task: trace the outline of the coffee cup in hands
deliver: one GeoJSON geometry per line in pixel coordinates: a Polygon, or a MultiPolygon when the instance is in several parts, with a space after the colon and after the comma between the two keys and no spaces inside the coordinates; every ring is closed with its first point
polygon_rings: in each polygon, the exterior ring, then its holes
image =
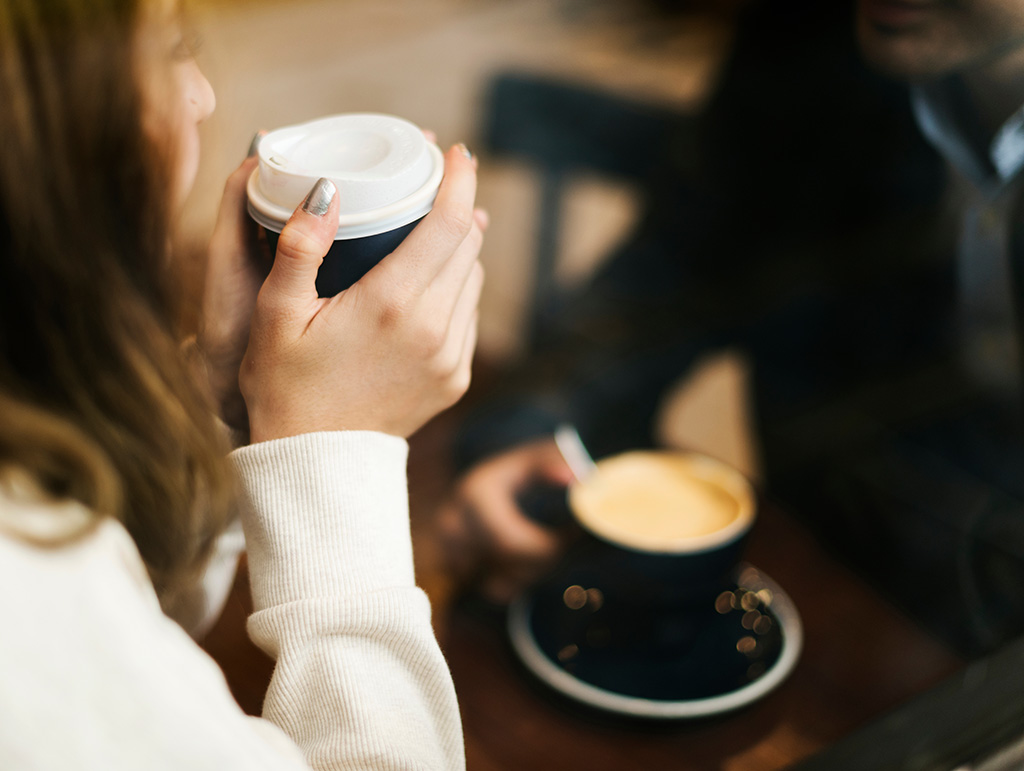
{"type": "Polygon", "coordinates": [[[257,299],[248,347],[239,376],[254,442],[317,431],[369,430],[407,438],[429,419],[456,401],[468,387],[476,336],[477,308],[484,275],[478,259],[486,220],[475,213],[476,167],[462,146],[450,148],[444,159],[445,172],[432,209],[408,236],[351,288],[330,297],[318,296],[316,282],[321,264],[334,243],[339,215],[340,190],[329,178],[319,179],[282,229],[274,263],[257,299]]]}
{"type": "Polygon", "coordinates": [[[249,214],[265,229],[273,252],[279,235],[295,208],[300,205],[313,184],[320,178],[330,179],[336,186],[338,198],[337,228],[332,245],[316,277],[319,296],[330,297],[349,287],[400,244],[433,206],[444,171],[443,155],[435,143],[428,141],[421,129],[404,119],[380,114],[341,114],[278,129],[263,136],[258,147],[258,166],[247,182],[249,214]]]}

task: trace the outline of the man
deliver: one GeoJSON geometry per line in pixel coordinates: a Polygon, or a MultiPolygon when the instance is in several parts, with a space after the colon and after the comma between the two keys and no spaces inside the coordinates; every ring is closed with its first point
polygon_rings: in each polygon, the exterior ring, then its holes
{"type": "Polygon", "coordinates": [[[462,477],[441,521],[455,554],[474,555],[483,591],[506,601],[555,559],[562,545],[557,532],[525,517],[516,498],[539,481],[564,485],[572,477],[549,437],[555,421],[572,419],[598,456],[647,444],[660,395],[701,353],[728,345],[744,350],[752,362],[755,410],[768,492],[795,511],[906,608],[967,654],[984,651],[1024,628],[1024,602],[1015,598],[1024,576],[1024,474],[1019,367],[1024,290],[1024,215],[1019,194],[1024,143],[1024,0],[860,0],[855,18],[858,47],[873,68],[909,85],[909,92],[865,70],[857,60],[844,4],[759,4],[743,19],[733,60],[703,122],[702,167],[695,176],[670,172],[649,184],[651,205],[637,231],[568,308],[524,370],[528,387],[506,389],[468,426],[461,446],[465,462],[476,462],[462,477]]]}

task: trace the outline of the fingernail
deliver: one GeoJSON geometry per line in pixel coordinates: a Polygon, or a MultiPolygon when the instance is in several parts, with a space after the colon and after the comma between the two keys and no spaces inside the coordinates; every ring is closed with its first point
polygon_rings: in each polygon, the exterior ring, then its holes
{"type": "Polygon", "coordinates": [[[253,157],[257,152],[261,141],[267,132],[263,130],[259,130],[254,135],[252,139],[247,153],[247,157],[253,157]]]}
{"type": "Polygon", "coordinates": [[[308,194],[301,207],[303,211],[319,217],[324,215],[328,210],[336,192],[336,188],[334,184],[330,179],[324,178],[320,178],[308,194]]]}
{"type": "Polygon", "coordinates": [[[473,155],[466,145],[463,143],[459,143],[457,146],[460,152],[469,160],[473,160],[473,155]]]}

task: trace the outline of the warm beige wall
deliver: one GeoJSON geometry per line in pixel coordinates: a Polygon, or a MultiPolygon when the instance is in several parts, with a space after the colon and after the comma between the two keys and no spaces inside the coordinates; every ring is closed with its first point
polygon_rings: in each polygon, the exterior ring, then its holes
{"type": "MultiPolygon", "coordinates": [[[[218,95],[218,110],[204,129],[204,164],[185,218],[186,230],[200,243],[209,233],[223,180],[241,159],[254,132],[343,111],[378,111],[400,115],[436,131],[442,144],[464,141],[474,148],[481,120],[479,99],[494,72],[514,68],[546,73],[696,109],[705,96],[728,41],[726,25],[718,19],[694,14],[675,26],[649,20],[632,0],[206,0],[194,0],[195,18],[204,42],[199,58],[218,95]]],[[[489,274],[481,304],[480,350],[493,359],[513,357],[519,351],[533,243],[538,188],[533,172],[481,157],[479,202],[493,215],[482,258],[489,274]]],[[[666,444],[701,449],[756,475],[757,457],[749,438],[744,361],[730,354],[704,362],[665,405],[662,438],[666,444]]],[[[579,280],[630,226],[636,211],[633,192],[598,179],[581,179],[567,201],[564,255],[559,272],[565,281],[579,280]]]]}
{"type": "MultiPolygon", "coordinates": [[[[631,2],[561,0],[217,0],[203,4],[194,0],[195,18],[203,39],[200,60],[218,95],[218,109],[204,130],[204,165],[186,217],[186,227],[200,241],[209,232],[222,181],[241,159],[256,128],[271,128],[342,111],[378,111],[401,115],[437,132],[442,143],[465,141],[473,148],[481,120],[478,100],[492,74],[506,67],[546,72],[693,107],[702,99],[726,40],[722,24],[697,16],[676,27],[650,23],[631,2]]],[[[493,224],[483,254],[489,277],[482,302],[481,349],[496,357],[513,355],[517,349],[533,240],[536,186],[530,171],[491,163],[482,158],[479,201],[491,211],[493,224]]],[[[579,276],[628,225],[633,212],[630,192],[585,179],[570,202],[565,276],[579,276]]]]}

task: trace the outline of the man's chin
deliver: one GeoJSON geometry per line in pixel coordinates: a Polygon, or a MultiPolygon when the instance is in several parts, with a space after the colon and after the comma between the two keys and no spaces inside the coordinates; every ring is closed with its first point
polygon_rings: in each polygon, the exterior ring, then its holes
{"type": "Polygon", "coordinates": [[[917,83],[935,80],[942,77],[955,67],[948,60],[948,54],[933,50],[925,36],[902,30],[891,30],[879,25],[874,25],[859,17],[857,26],[858,38],[862,55],[870,66],[881,73],[898,80],[917,83]]]}

